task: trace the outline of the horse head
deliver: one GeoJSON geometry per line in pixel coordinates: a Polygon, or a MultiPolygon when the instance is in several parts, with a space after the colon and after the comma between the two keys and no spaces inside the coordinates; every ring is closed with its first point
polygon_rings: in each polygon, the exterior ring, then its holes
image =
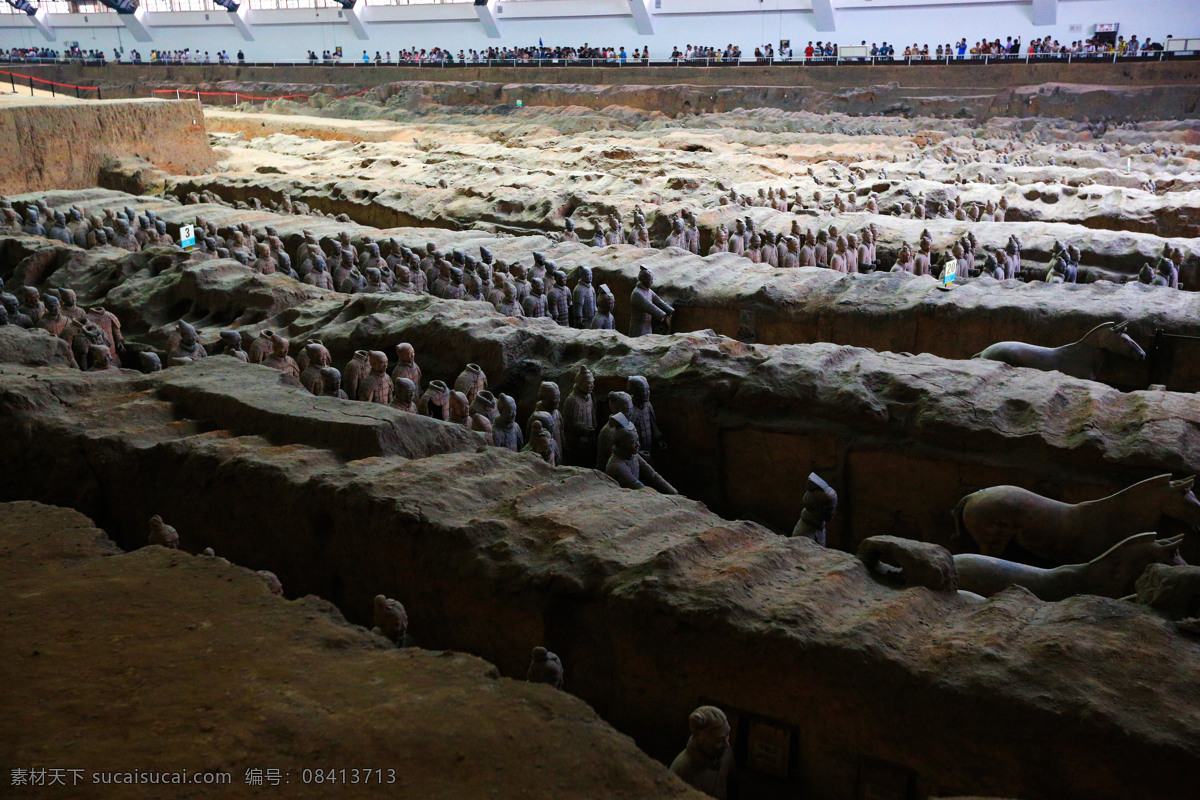
{"type": "Polygon", "coordinates": [[[1184,538],[1183,534],[1167,539],[1158,540],[1155,532],[1147,532],[1131,536],[1114,545],[1101,555],[1089,562],[1088,567],[1093,576],[1113,596],[1120,596],[1133,591],[1134,583],[1150,563],[1177,564],[1177,551],[1184,538]]]}
{"type": "Polygon", "coordinates": [[[1200,502],[1193,492],[1194,476],[1189,478],[1169,482],[1161,507],[1162,513],[1169,517],[1191,524],[1194,529],[1200,529],[1200,502]]]}
{"type": "Polygon", "coordinates": [[[1145,360],[1145,352],[1126,332],[1128,321],[1119,323],[1106,322],[1095,328],[1084,337],[1084,341],[1088,341],[1103,350],[1120,356],[1137,360],[1145,360]]]}

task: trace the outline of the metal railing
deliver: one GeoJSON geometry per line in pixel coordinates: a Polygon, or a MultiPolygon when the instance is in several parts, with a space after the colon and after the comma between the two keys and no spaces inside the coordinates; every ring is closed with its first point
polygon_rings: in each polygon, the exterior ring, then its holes
{"type": "Polygon", "coordinates": [[[39,88],[43,91],[49,91],[51,96],[72,94],[68,90],[74,90],[74,97],[82,98],[84,92],[95,92],[96,99],[102,99],[101,86],[83,86],[71,84],[60,83],[36,77],[8,71],[0,71],[0,86],[4,82],[9,82],[12,92],[16,93],[19,87],[23,89],[27,84],[31,96],[35,96],[35,88],[39,88]],[[41,86],[35,87],[35,82],[41,86]]]}
{"type": "Polygon", "coordinates": [[[1195,60],[1200,58],[1200,51],[1154,51],[1134,56],[1114,54],[1042,54],[923,57],[836,56],[807,59],[751,58],[729,59],[551,59],[492,59],[440,61],[352,60],[226,60],[152,60],[145,58],[136,61],[87,58],[48,58],[0,56],[0,63],[42,65],[82,64],[88,66],[115,64],[158,67],[177,66],[289,67],[312,66],[335,68],[436,68],[440,69],[494,67],[537,68],[555,67],[630,68],[662,67],[707,68],[761,66],[788,67],[851,66],[983,66],[998,64],[1143,63],[1168,60],[1195,60]]]}

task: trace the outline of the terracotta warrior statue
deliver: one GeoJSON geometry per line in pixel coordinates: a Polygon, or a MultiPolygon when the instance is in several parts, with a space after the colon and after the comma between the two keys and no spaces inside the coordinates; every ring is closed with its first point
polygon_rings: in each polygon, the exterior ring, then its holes
{"type": "Polygon", "coordinates": [[[102,372],[119,370],[119,366],[114,363],[109,348],[105,345],[91,345],[88,349],[88,354],[87,363],[91,366],[88,366],[86,371],[91,372],[102,372]]]}
{"type": "Polygon", "coordinates": [[[342,380],[343,388],[351,398],[357,399],[358,386],[361,379],[369,373],[369,353],[365,350],[356,350],[348,364],[342,371],[342,380]]]}
{"type": "Polygon", "coordinates": [[[242,339],[239,331],[233,330],[226,330],[220,332],[219,336],[222,347],[221,354],[230,356],[238,359],[244,362],[248,362],[248,353],[242,349],[242,339]]]}
{"type": "Polygon", "coordinates": [[[62,304],[61,313],[66,317],[72,320],[82,322],[86,317],[86,313],[77,304],[77,297],[75,291],[65,287],[61,289],[61,300],[62,304]]]}
{"type": "Polygon", "coordinates": [[[646,267],[642,266],[639,270],[638,282],[631,295],[630,336],[636,337],[652,333],[654,322],[662,321],[669,325],[671,316],[674,312],[674,308],[661,299],[652,289],[653,281],[652,275],[646,267]]]}
{"type": "Polygon", "coordinates": [[[554,441],[557,450],[561,455],[563,451],[564,439],[564,426],[562,414],[559,409],[561,392],[557,382],[545,381],[540,384],[534,411],[527,424],[526,431],[531,439],[532,423],[538,413],[546,413],[549,424],[547,429],[554,441]]]}
{"type": "Polygon", "coordinates": [[[568,217],[564,222],[565,231],[562,235],[562,241],[567,242],[579,242],[580,240],[578,235],[575,231],[575,226],[573,220],[568,217]]]}
{"type": "Polygon", "coordinates": [[[22,311],[16,296],[7,292],[0,294],[7,316],[8,324],[25,329],[30,329],[35,326],[34,322],[30,316],[22,311]]]}
{"type": "Polygon", "coordinates": [[[492,427],[494,422],[498,416],[497,399],[490,391],[481,390],[470,403],[469,427],[473,430],[487,434],[487,438],[491,439],[492,427]]]}
{"type": "Polygon", "coordinates": [[[64,333],[72,321],[61,313],[61,303],[57,297],[47,295],[44,301],[45,313],[35,326],[42,329],[57,337],[64,338],[64,333]]]}
{"type": "Polygon", "coordinates": [[[731,730],[726,715],[720,709],[713,706],[702,706],[695,709],[688,717],[690,736],[686,747],[672,762],[669,770],[691,786],[719,800],[725,800],[728,792],[729,774],[733,764],[733,755],[729,740],[731,730]]]}
{"type": "Polygon", "coordinates": [[[664,494],[674,495],[679,493],[667,481],[660,476],[638,451],[637,434],[631,425],[623,425],[616,430],[613,441],[613,450],[605,469],[606,474],[613,478],[622,488],[632,489],[653,488],[664,494]]]}
{"type": "Polygon", "coordinates": [[[862,273],[869,273],[874,271],[875,267],[875,248],[873,242],[873,231],[868,227],[863,230],[861,235],[862,239],[857,249],[858,272],[862,273]]]}
{"type": "Polygon", "coordinates": [[[728,245],[728,251],[736,255],[741,255],[745,249],[747,237],[745,223],[741,218],[735,221],[735,231],[729,236],[728,245]]]}
{"type": "Polygon", "coordinates": [[[520,304],[516,297],[516,291],[511,280],[503,280],[502,295],[503,299],[496,307],[498,312],[509,317],[520,317],[524,315],[520,304]]]}
{"type": "Polygon", "coordinates": [[[811,539],[823,547],[826,545],[826,525],[836,512],[838,498],[836,491],[815,473],[809,473],[806,490],[802,500],[803,506],[800,518],[792,532],[792,537],[802,537],[811,539]]]}
{"type": "Polygon", "coordinates": [[[385,353],[381,351],[370,351],[368,355],[369,373],[361,378],[358,383],[356,393],[356,399],[360,401],[372,402],[384,405],[390,405],[392,401],[392,381],[387,374],[388,359],[385,353]]]}
{"type": "Polygon", "coordinates": [[[318,342],[310,342],[305,346],[306,364],[300,374],[300,383],[314,395],[324,395],[323,378],[321,371],[323,367],[328,366],[327,356],[329,352],[318,342]]]}
{"type": "Polygon", "coordinates": [[[788,236],[786,240],[786,250],[780,264],[780,268],[795,268],[801,266],[799,240],[793,236],[788,236]]]}
{"type": "Polygon", "coordinates": [[[594,377],[590,369],[582,365],[577,371],[572,392],[563,400],[561,410],[563,425],[563,457],[566,464],[574,466],[592,466],[595,462],[595,449],[596,415],[593,391],[594,387],[594,377]]]}
{"type": "Polygon", "coordinates": [[[322,396],[331,397],[344,400],[349,400],[348,395],[341,387],[341,373],[335,368],[331,366],[324,366],[320,368],[320,383],[322,390],[322,396]]]}
{"type": "Polygon", "coordinates": [[[815,250],[816,239],[813,231],[810,229],[804,233],[804,241],[798,252],[798,265],[802,267],[813,267],[817,266],[815,250]]]}
{"type": "Polygon", "coordinates": [[[922,238],[919,245],[919,249],[913,260],[913,273],[919,276],[932,274],[932,264],[931,241],[925,238],[922,238]]]}
{"type": "Polygon", "coordinates": [[[113,314],[102,307],[97,306],[87,310],[86,320],[96,325],[104,332],[111,355],[118,359],[121,353],[125,348],[121,325],[119,319],[113,314]]]}
{"type": "Polygon", "coordinates": [[[532,659],[527,672],[527,681],[543,683],[550,685],[559,690],[564,688],[563,669],[561,661],[557,655],[540,646],[533,648],[532,659]]]}
{"type": "Polygon", "coordinates": [[[613,314],[615,299],[606,286],[602,286],[602,291],[597,293],[597,311],[590,324],[590,328],[594,330],[615,330],[615,320],[613,314]]]}
{"type": "Polygon", "coordinates": [[[627,378],[626,391],[630,396],[632,403],[631,410],[627,415],[638,433],[639,451],[648,463],[653,463],[653,449],[665,450],[667,446],[665,439],[657,424],[656,412],[650,400],[650,389],[646,377],[634,375],[627,378]]]}
{"type": "Polygon", "coordinates": [[[477,364],[469,363],[455,380],[453,390],[461,392],[465,395],[468,404],[472,403],[477,395],[487,387],[487,378],[481,367],[477,364]]]}
{"type": "Polygon", "coordinates": [[[686,249],[687,243],[687,234],[684,221],[678,217],[674,217],[672,225],[672,232],[668,237],[666,241],[666,247],[674,247],[686,249]]]}
{"type": "Polygon", "coordinates": [[[89,321],[84,323],[72,337],[71,346],[73,356],[78,367],[86,372],[91,365],[90,360],[94,347],[103,346],[107,352],[107,341],[103,331],[96,325],[89,321]]]}
{"type": "Polygon", "coordinates": [[[381,594],[374,597],[373,624],[373,630],[391,641],[399,648],[411,647],[414,643],[407,633],[409,622],[408,616],[404,607],[400,602],[381,594]]]}
{"type": "Polygon", "coordinates": [[[553,284],[547,291],[547,313],[558,325],[567,326],[570,320],[569,312],[572,294],[571,290],[566,285],[566,278],[565,273],[556,269],[553,273],[553,284]]]}
{"type": "Polygon", "coordinates": [[[32,286],[24,286],[20,288],[20,300],[19,311],[28,316],[35,327],[47,311],[38,289],[32,286]]]}
{"type": "Polygon", "coordinates": [[[836,271],[844,273],[847,272],[846,261],[847,239],[842,236],[838,236],[835,241],[836,243],[836,249],[830,260],[830,268],[836,271]]]}
{"type": "Polygon", "coordinates": [[[845,272],[849,274],[859,274],[858,247],[857,237],[853,234],[847,234],[845,238],[846,242],[846,247],[844,252],[840,251],[845,263],[845,272]]]}
{"type": "Polygon", "coordinates": [[[405,342],[396,345],[395,350],[397,358],[397,362],[392,374],[392,378],[408,378],[416,388],[421,384],[421,370],[415,361],[415,348],[409,343],[405,342]]]}
{"type": "Polygon", "coordinates": [[[180,320],[177,324],[179,340],[177,346],[173,348],[168,357],[168,361],[173,364],[194,362],[204,358],[207,354],[204,347],[199,342],[195,328],[185,321],[180,320]]]}
{"type": "Polygon", "coordinates": [[[463,392],[456,390],[452,390],[449,395],[448,414],[447,422],[468,427],[470,422],[470,404],[466,396],[463,392]]]}
{"type": "Polygon", "coordinates": [[[401,377],[393,377],[393,395],[392,406],[397,409],[408,413],[417,413],[416,398],[417,390],[415,384],[407,378],[401,377]]]}
{"type": "Polygon", "coordinates": [[[524,438],[520,428],[516,423],[516,415],[517,411],[515,401],[511,396],[501,393],[496,401],[497,415],[492,424],[492,441],[494,446],[501,447],[519,452],[524,445],[524,438]]]}
{"type": "Polygon", "coordinates": [[[557,466],[561,463],[559,454],[555,447],[554,440],[546,429],[541,419],[534,419],[531,424],[531,435],[529,443],[523,448],[523,452],[533,452],[552,465],[557,466]]]}
{"type": "Polygon", "coordinates": [[[708,251],[707,255],[711,256],[717,253],[728,252],[728,232],[723,223],[717,230],[714,235],[714,240],[708,251]]]}
{"type": "Polygon", "coordinates": [[[571,327],[585,329],[589,328],[592,320],[596,313],[596,293],[592,285],[592,270],[585,266],[580,266],[577,271],[578,281],[571,295],[569,311],[569,321],[571,327]]]}
{"type": "Polygon", "coordinates": [[[432,380],[419,400],[417,406],[417,413],[441,420],[449,420],[450,388],[442,380],[432,380]]]}
{"type": "Polygon", "coordinates": [[[625,392],[610,392],[607,399],[609,417],[604,426],[600,429],[597,439],[597,448],[596,469],[601,470],[605,469],[613,449],[613,443],[616,432],[619,428],[628,427],[634,430],[630,416],[632,409],[632,400],[629,394],[625,392]]]}
{"type": "Polygon", "coordinates": [[[300,373],[298,363],[288,355],[290,341],[276,334],[271,335],[271,353],[262,361],[263,365],[278,370],[291,377],[298,378],[300,373]]]}
{"type": "Polygon", "coordinates": [[[149,521],[149,529],[148,544],[157,545],[172,549],[178,549],[180,538],[176,529],[165,523],[160,515],[153,515],[149,521]]]}
{"type": "Polygon", "coordinates": [[[830,250],[828,242],[828,234],[826,230],[822,229],[816,234],[816,242],[814,246],[814,256],[817,266],[821,268],[828,268],[830,259],[830,250]]]}

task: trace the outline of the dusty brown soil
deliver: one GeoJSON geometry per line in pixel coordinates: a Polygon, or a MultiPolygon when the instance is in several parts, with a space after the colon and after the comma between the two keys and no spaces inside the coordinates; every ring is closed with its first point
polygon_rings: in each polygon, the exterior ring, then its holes
{"type": "Polygon", "coordinates": [[[12,97],[0,105],[0,141],[5,142],[5,156],[0,162],[0,193],[8,194],[41,190],[91,187],[97,185],[102,168],[112,159],[135,155],[174,174],[194,174],[213,166],[214,158],[206,137],[202,113],[197,103],[154,100],[124,101],[79,101],[27,96],[12,97]]]}
{"type": "Polygon", "coordinates": [[[493,665],[457,653],[394,648],[381,638],[345,622],[335,608],[312,596],[293,601],[273,596],[255,573],[220,560],[152,546],[124,555],[81,513],[36,503],[0,504],[0,633],[6,655],[0,662],[0,761],[4,796],[36,795],[40,790],[10,786],[11,769],[74,769],[56,796],[78,798],[374,797],[513,798],[699,797],[605,723],[583,701],[548,687],[499,678],[493,665]],[[229,772],[228,785],[115,787],[91,782],[95,772],[181,771],[229,772]],[[280,769],[280,787],[249,787],[245,777],[250,769],[280,769]],[[305,770],[347,770],[337,783],[317,783],[305,770]]]}

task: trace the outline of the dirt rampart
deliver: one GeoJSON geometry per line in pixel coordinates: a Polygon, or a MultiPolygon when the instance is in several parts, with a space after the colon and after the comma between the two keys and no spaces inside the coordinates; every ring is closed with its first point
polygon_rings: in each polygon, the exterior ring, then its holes
{"type": "Polygon", "coordinates": [[[40,190],[96,187],[106,165],[128,157],[138,157],[150,168],[156,167],[171,174],[195,174],[214,165],[216,161],[206,135],[202,111],[194,101],[138,100],[56,102],[30,98],[27,102],[7,102],[0,106],[0,141],[5,142],[5,156],[0,161],[0,194],[13,194],[40,190]]]}

